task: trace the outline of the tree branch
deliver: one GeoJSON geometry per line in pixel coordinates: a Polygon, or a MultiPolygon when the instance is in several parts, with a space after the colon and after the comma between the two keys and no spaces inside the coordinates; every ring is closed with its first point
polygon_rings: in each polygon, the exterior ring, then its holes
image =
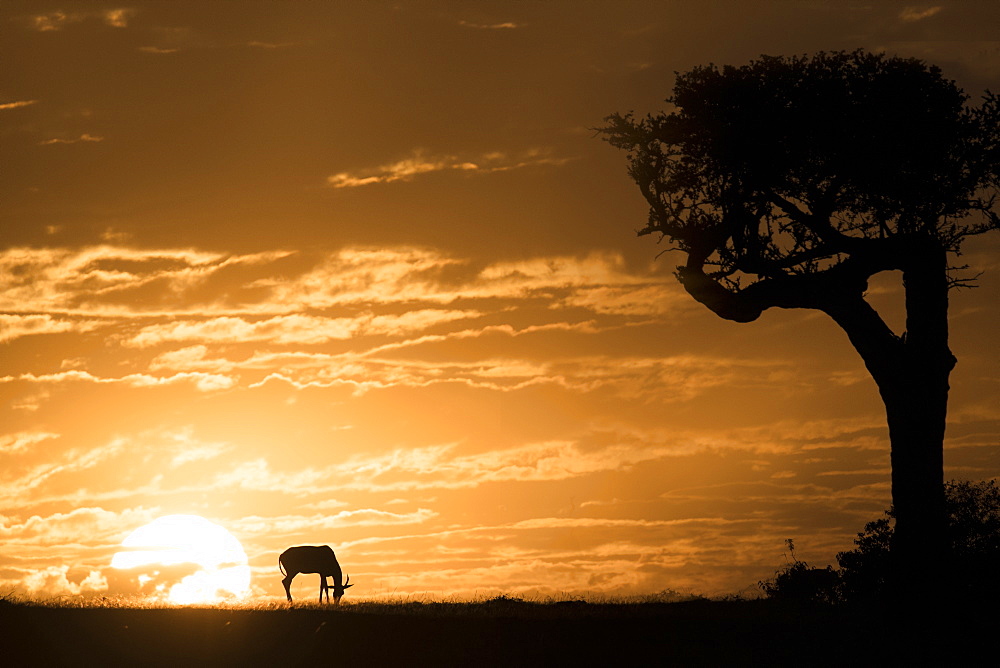
{"type": "Polygon", "coordinates": [[[831,224],[829,217],[804,211],[791,202],[772,191],[768,191],[768,199],[792,220],[802,225],[814,233],[824,244],[829,246],[835,253],[853,253],[870,248],[872,239],[854,237],[843,233],[831,224]]]}
{"type": "Polygon", "coordinates": [[[677,276],[688,293],[722,318],[738,322],[752,322],[769,308],[806,308],[826,311],[832,304],[855,298],[862,300],[871,276],[882,271],[895,268],[891,264],[894,258],[882,254],[853,256],[822,271],[765,278],[737,291],[729,290],[704,272],[705,257],[690,253],[686,266],[678,267],[677,276]]]}
{"type": "Polygon", "coordinates": [[[904,349],[904,340],[893,332],[874,309],[862,296],[829,302],[822,310],[828,315],[845,331],[851,343],[862,358],[866,367],[881,390],[889,380],[894,377],[893,370],[897,368],[904,349]]]}

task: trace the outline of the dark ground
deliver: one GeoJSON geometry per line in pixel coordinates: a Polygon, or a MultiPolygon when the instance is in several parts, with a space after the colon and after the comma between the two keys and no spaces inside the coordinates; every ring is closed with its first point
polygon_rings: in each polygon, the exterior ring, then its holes
{"type": "Polygon", "coordinates": [[[309,666],[324,665],[405,666],[747,666],[996,665],[1000,639],[996,617],[957,615],[952,611],[929,617],[919,613],[901,624],[889,624],[896,615],[882,611],[783,606],[770,601],[702,601],[640,604],[530,603],[511,598],[475,603],[354,604],[331,610],[313,606],[289,609],[79,607],[42,606],[0,601],[0,666],[309,666]]]}

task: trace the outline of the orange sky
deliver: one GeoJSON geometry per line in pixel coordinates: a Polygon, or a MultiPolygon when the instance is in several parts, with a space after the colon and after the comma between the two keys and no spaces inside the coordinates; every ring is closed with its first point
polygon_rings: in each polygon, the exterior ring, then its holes
{"type": "MultiPolygon", "coordinates": [[[[973,95],[1000,88],[999,7],[989,4],[616,2],[297,2],[4,3],[0,8],[0,485],[0,590],[39,596],[127,591],[109,562],[127,533],[164,514],[196,514],[228,528],[249,555],[256,595],[282,596],[276,554],[291,544],[331,544],[356,586],[350,596],[520,594],[622,595],[673,590],[711,595],[742,590],[783,564],[784,538],[795,538],[799,557],[823,566],[889,503],[887,429],[875,387],[843,334],[819,313],[774,311],[747,326],[722,321],[686,296],[671,275],[676,260],[634,233],[646,221],[643,200],[625,172],[625,156],[593,136],[609,112],[658,110],[676,71],[707,63],[740,63],[757,56],[862,47],[929,59],[973,95]]],[[[953,376],[945,475],[976,480],[1000,476],[1000,308],[1000,234],[971,241],[961,261],[984,273],[978,289],[952,293],[952,347],[960,360],[953,376]]],[[[871,298],[892,324],[900,323],[898,279],[888,276],[872,285],[871,298]]],[[[313,596],[313,579],[294,590],[313,596]]]]}

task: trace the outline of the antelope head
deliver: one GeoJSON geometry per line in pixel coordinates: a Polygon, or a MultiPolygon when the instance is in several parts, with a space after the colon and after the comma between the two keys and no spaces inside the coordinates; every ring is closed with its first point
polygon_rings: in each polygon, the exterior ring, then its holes
{"type": "Polygon", "coordinates": [[[345,592],[344,590],[354,585],[349,584],[349,575],[347,575],[344,583],[341,585],[334,584],[333,589],[333,594],[334,602],[339,603],[345,592]]]}

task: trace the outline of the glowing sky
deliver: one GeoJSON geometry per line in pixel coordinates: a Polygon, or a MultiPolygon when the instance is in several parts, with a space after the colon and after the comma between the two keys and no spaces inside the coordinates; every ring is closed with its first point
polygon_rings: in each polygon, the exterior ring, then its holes
{"type": "MultiPolygon", "coordinates": [[[[646,221],[643,200],[625,172],[625,156],[592,136],[607,113],[659,110],[677,72],[707,62],[738,64],[756,56],[863,47],[931,60],[972,95],[1000,87],[1000,6],[993,3],[711,2],[162,2],[118,4],[38,1],[0,4],[0,590],[38,596],[128,592],[110,563],[125,536],[160,515],[196,514],[231,531],[248,554],[255,595],[283,596],[276,556],[291,544],[331,544],[356,586],[349,595],[513,593],[635,594],[671,590],[708,594],[739,591],[783,564],[784,538],[795,538],[799,557],[823,566],[889,504],[887,429],[875,387],[843,334],[820,314],[773,311],[748,326],[723,322],[686,296],[670,274],[677,260],[634,232],[646,221]]],[[[978,289],[952,293],[952,345],[960,363],[952,375],[946,476],[980,480],[1000,475],[1000,233],[971,241],[961,261],[984,273],[978,289]]],[[[888,276],[872,285],[871,299],[893,325],[900,325],[898,278],[888,276]]],[[[314,596],[316,576],[302,576],[292,591],[314,596]]]]}

